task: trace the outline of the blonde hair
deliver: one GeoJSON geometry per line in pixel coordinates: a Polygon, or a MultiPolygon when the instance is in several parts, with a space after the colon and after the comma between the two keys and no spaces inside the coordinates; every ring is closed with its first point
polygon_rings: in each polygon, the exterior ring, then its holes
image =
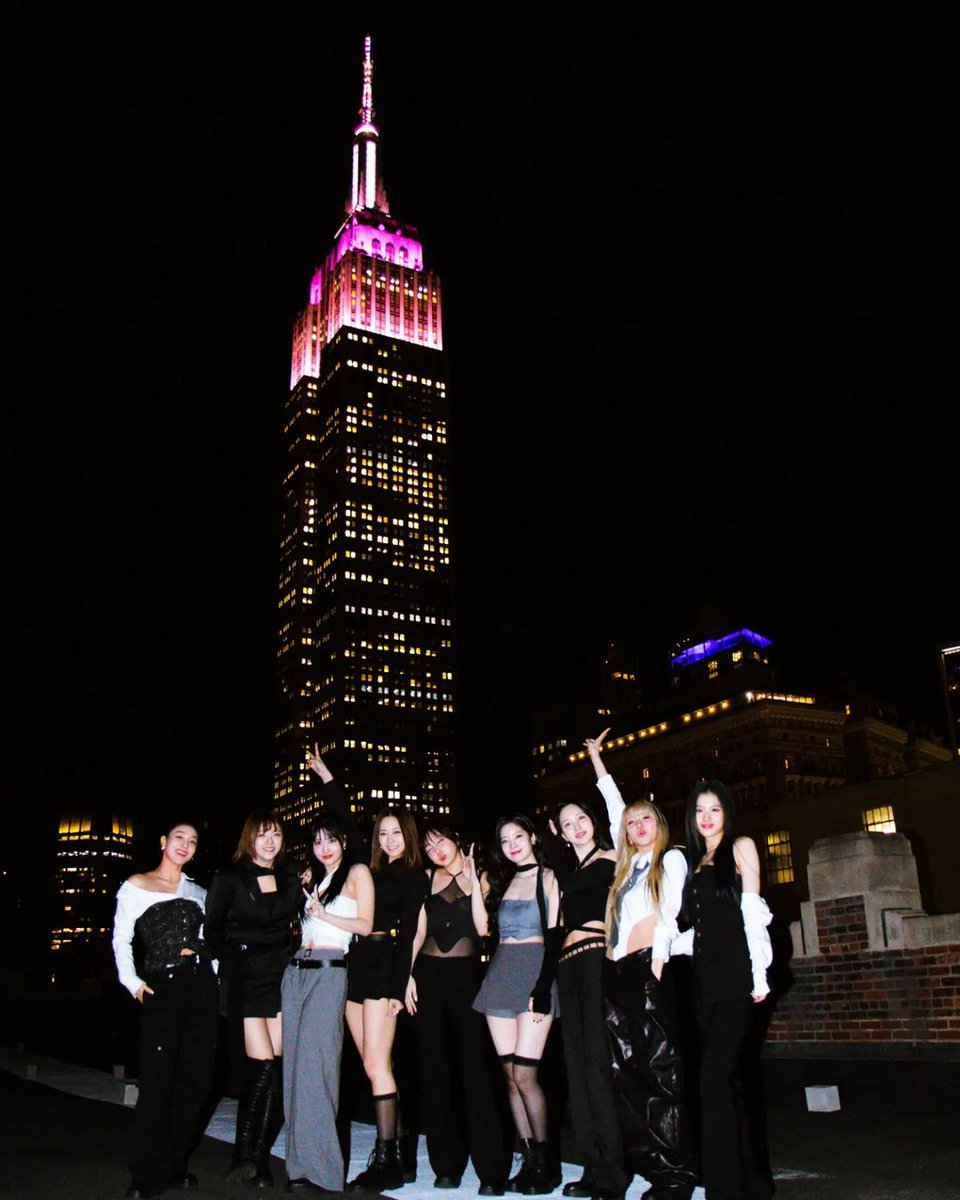
{"type": "Polygon", "coordinates": [[[608,897],[605,917],[606,933],[609,941],[612,931],[612,917],[617,893],[628,881],[637,847],[630,841],[627,828],[627,818],[632,814],[645,812],[654,816],[657,826],[657,835],[653,846],[650,867],[645,882],[648,886],[651,904],[658,911],[662,894],[663,868],[663,857],[670,844],[669,828],[661,810],[652,801],[636,801],[626,806],[622,815],[616,849],[617,853],[613,881],[608,897]]]}

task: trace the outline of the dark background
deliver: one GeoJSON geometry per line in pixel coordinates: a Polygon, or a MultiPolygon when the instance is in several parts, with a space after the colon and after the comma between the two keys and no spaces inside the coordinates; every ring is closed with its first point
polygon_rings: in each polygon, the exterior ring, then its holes
{"type": "Polygon", "coordinates": [[[74,806],[241,816],[270,797],[280,424],[293,320],[342,216],[361,81],[362,34],[372,30],[383,173],[393,215],[416,224],[444,287],[444,331],[453,401],[454,507],[463,801],[473,813],[513,808],[527,789],[528,714],[544,701],[588,698],[596,659],[609,640],[636,648],[650,693],[661,684],[675,639],[751,626],[775,640],[791,688],[868,688],[945,735],[935,647],[956,636],[954,190],[946,181],[953,139],[950,37],[944,5],[818,5],[655,11],[645,5],[584,6],[571,18],[533,16],[540,6],[392,5],[345,15],[332,5],[167,5],[104,16],[98,9],[12,5],[5,20],[7,256],[4,477],[13,487],[7,511],[5,794],[32,846],[51,838],[53,816],[74,806]]]}

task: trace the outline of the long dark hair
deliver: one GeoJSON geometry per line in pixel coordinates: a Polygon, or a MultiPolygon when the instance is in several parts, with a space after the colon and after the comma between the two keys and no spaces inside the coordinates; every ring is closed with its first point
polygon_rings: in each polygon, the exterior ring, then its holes
{"type": "Polygon", "coordinates": [[[508,824],[516,824],[526,832],[531,839],[536,860],[541,868],[544,864],[543,848],[540,838],[532,821],[525,814],[516,813],[503,816],[497,822],[490,848],[490,866],[487,873],[489,888],[485,901],[487,911],[492,927],[496,925],[497,913],[505,891],[516,874],[516,867],[504,856],[500,843],[502,829],[508,824]]]}
{"type": "Polygon", "coordinates": [[[380,846],[378,839],[380,827],[385,818],[394,817],[398,821],[404,842],[404,855],[401,861],[404,868],[419,868],[422,864],[420,849],[420,841],[415,820],[409,810],[403,807],[389,807],[380,811],[376,816],[371,836],[371,856],[370,865],[371,871],[375,872],[386,867],[389,861],[380,846]]]}
{"type": "Polygon", "coordinates": [[[347,836],[342,821],[332,812],[321,810],[311,824],[309,835],[310,842],[309,861],[310,876],[307,890],[311,892],[327,878],[326,868],[317,858],[314,847],[315,838],[322,832],[337,841],[344,853],[339,865],[334,872],[330,882],[323,896],[323,905],[328,905],[340,894],[352,865],[347,856],[347,836]]]}
{"type": "Polygon", "coordinates": [[[599,851],[608,851],[614,848],[610,833],[609,820],[605,813],[601,818],[596,807],[590,801],[566,800],[555,806],[553,818],[561,843],[571,851],[575,856],[575,852],[569,842],[564,838],[560,821],[560,815],[566,807],[576,807],[581,809],[590,820],[593,826],[595,843],[599,851]]]}
{"type": "Polygon", "coordinates": [[[706,852],[705,841],[698,831],[696,821],[696,808],[698,799],[709,792],[716,795],[722,807],[724,816],[724,826],[721,840],[713,855],[713,866],[716,889],[718,894],[739,904],[740,888],[732,846],[737,837],[735,805],[726,784],[716,780],[699,781],[688,795],[685,812],[685,827],[688,886],[706,852]]]}

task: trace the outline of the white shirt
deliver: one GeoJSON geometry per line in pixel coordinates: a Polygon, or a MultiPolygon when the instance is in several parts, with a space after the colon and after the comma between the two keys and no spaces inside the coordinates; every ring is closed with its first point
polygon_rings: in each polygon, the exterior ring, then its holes
{"type": "Polygon", "coordinates": [[[173,893],[157,892],[138,887],[127,881],[122,884],[118,892],[112,943],[120,983],[135,997],[138,989],[146,983],[137,975],[133,953],[133,941],[136,922],[143,913],[154,904],[179,898],[193,900],[205,912],[206,890],[185,875],[181,875],[177,891],[173,893]]]}
{"type": "MultiPolygon", "coordinates": [[[[660,905],[658,911],[652,904],[647,875],[638,881],[624,896],[620,916],[617,941],[612,949],[614,961],[628,954],[627,946],[631,932],[637,923],[652,916],[657,918],[653,932],[652,959],[669,959],[669,941],[678,934],[677,917],[680,909],[687,868],[685,855],[679,849],[668,849],[663,857],[660,905]]],[[[652,852],[634,854],[631,867],[651,862],[652,852]]]]}
{"type": "Polygon", "coordinates": [[[625,807],[619,788],[610,773],[598,778],[596,784],[604,799],[609,820],[611,837],[614,849],[617,845],[622,817],[625,807]]]}

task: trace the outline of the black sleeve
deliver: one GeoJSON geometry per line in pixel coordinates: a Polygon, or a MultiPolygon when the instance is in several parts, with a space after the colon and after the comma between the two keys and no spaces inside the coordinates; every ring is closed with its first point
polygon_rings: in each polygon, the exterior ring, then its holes
{"type": "Polygon", "coordinates": [[[214,958],[224,959],[226,951],[226,930],[227,918],[234,894],[234,877],[230,873],[218,872],[214,877],[208,890],[205,905],[204,928],[204,941],[209,955],[214,958]]]}
{"type": "Polygon", "coordinates": [[[561,927],[555,926],[547,930],[544,939],[544,957],[540,973],[532,991],[533,1011],[545,1015],[551,1015],[551,989],[555,978],[560,952],[566,931],[561,927]]]}
{"type": "Polygon", "coordinates": [[[403,1000],[412,965],[412,952],[419,921],[419,914],[427,895],[428,879],[427,874],[418,868],[407,872],[409,877],[405,880],[400,906],[400,915],[395,958],[395,974],[391,998],[403,1000]]]}
{"type": "Polygon", "coordinates": [[[367,863],[369,859],[369,850],[357,820],[351,809],[345,791],[335,779],[324,784],[321,793],[322,805],[337,817],[342,823],[346,832],[346,855],[350,863],[367,863]]]}

